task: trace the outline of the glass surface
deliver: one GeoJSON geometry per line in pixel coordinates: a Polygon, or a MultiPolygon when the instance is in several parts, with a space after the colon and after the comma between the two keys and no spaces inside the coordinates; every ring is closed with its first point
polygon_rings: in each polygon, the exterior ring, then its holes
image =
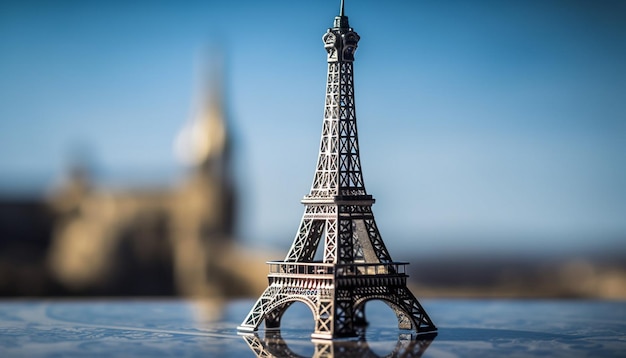
{"type": "Polygon", "coordinates": [[[294,304],[284,315],[280,334],[273,333],[244,336],[237,334],[236,327],[243,319],[254,301],[233,301],[224,303],[177,300],[138,300],[33,301],[23,300],[0,301],[0,357],[107,357],[111,356],[244,357],[266,356],[373,357],[379,356],[422,357],[578,357],[582,356],[623,357],[626,351],[626,303],[602,301],[464,300],[421,300],[423,305],[440,330],[434,340],[416,339],[397,330],[394,313],[381,302],[369,302],[365,308],[370,325],[362,338],[329,342],[310,340],[313,329],[312,314],[304,304],[294,304]]]}

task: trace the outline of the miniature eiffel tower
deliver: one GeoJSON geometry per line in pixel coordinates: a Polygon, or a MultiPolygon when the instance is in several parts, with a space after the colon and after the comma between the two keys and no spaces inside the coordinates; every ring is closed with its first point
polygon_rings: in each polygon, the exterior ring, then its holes
{"type": "Polygon", "coordinates": [[[393,261],[381,237],[372,212],[372,206],[375,201],[365,190],[359,154],[354,97],[353,67],[354,55],[360,37],[349,25],[342,0],[339,16],[335,17],[333,26],[322,37],[327,52],[328,70],[323,125],[319,155],[311,191],[302,201],[305,206],[303,218],[293,243],[284,261],[269,261],[269,285],[237,330],[255,332],[264,320],[266,330],[279,329],[281,317],[287,308],[296,301],[303,302],[312,310],[315,321],[313,338],[326,339],[358,336],[358,330],[366,325],[364,305],[368,300],[382,300],[396,312],[399,329],[412,330],[419,334],[436,332],[436,327],[418,301],[406,286],[405,263],[393,261]],[[315,255],[321,240],[324,246],[322,261],[315,261],[315,255]]]}

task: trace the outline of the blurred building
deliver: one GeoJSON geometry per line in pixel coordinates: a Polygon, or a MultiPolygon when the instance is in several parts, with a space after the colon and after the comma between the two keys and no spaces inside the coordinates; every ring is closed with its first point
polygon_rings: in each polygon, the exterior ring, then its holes
{"type": "Polygon", "coordinates": [[[52,280],[46,267],[46,257],[50,243],[52,230],[55,223],[54,218],[46,202],[38,197],[20,196],[3,193],[0,197],[0,296],[21,294],[26,295],[38,295],[61,290],[52,280]]]}
{"type": "Polygon", "coordinates": [[[87,166],[80,162],[71,169],[65,182],[45,199],[30,199],[0,200],[0,292],[6,295],[84,294],[89,295],[145,295],[228,296],[249,294],[254,285],[244,271],[236,272],[237,262],[245,259],[235,245],[236,195],[231,168],[232,143],[223,103],[221,81],[214,74],[211,89],[202,102],[196,117],[184,127],[177,141],[177,149],[191,166],[184,180],[173,187],[112,189],[98,184],[91,176],[87,166]]]}

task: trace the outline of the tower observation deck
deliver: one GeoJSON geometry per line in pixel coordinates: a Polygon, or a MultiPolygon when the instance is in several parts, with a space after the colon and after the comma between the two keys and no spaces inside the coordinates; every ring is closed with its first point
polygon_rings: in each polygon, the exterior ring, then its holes
{"type": "Polygon", "coordinates": [[[364,307],[368,300],[381,300],[391,307],[397,316],[399,329],[413,331],[418,334],[436,332],[436,327],[418,301],[406,286],[407,275],[405,269],[407,263],[393,261],[380,235],[372,210],[375,200],[366,192],[360,161],[354,90],[354,57],[360,37],[349,25],[348,17],[344,15],[344,4],[342,0],[339,16],[335,17],[333,26],[322,37],[327,56],[328,68],[323,120],[319,154],[311,190],[302,200],[305,210],[293,243],[284,260],[269,262],[268,286],[237,330],[244,332],[255,332],[264,320],[266,330],[279,329],[281,317],[287,308],[295,302],[303,302],[311,309],[316,324],[312,338],[327,339],[356,336],[367,323],[364,307]],[[323,242],[323,260],[315,260],[317,248],[323,242]]]}

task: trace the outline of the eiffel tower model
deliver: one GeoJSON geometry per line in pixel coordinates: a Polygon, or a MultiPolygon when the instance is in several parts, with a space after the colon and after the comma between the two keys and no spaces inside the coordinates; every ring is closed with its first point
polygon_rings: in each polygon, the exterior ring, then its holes
{"type": "Polygon", "coordinates": [[[269,285],[238,328],[239,332],[254,332],[264,320],[266,330],[279,329],[282,315],[290,305],[297,301],[306,304],[312,311],[315,322],[314,339],[329,339],[357,336],[360,329],[367,325],[364,306],[369,300],[381,300],[391,307],[397,315],[399,329],[414,331],[418,334],[435,332],[436,328],[419,302],[406,286],[407,275],[405,269],[407,263],[393,261],[381,237],[372,212],[372,206],[375,201],[366,191],[363,180],[358,142],[354,94],[353,67],[354,55],[360,37],[349,25],[342,0],[339,15],[334,20],[334,26],[323,35],[324,48],[327,52],[328,70],[321,142],[318,160],[310,193],[302,199],[305,209],[298,232],[284,261],[269,261],[269,285]],[[315,260],[318,245],[323,242],[323,260],[315,260]]]}

